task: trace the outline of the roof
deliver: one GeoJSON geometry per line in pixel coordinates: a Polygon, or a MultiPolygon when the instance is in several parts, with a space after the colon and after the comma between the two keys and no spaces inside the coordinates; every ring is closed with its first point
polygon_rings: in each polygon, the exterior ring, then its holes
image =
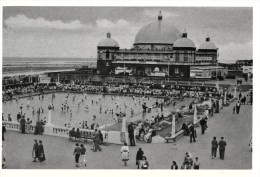
{"type": "Polygon", "coordinates": [[[191,39],[187,38],[179,38],[181,39],[177,39],[174,43],[174,47],[185,47],[183,48],[187,47],[192,48],[196,48],[195,44],[194,43],[191,39]]]}
{"type": "Polygon", "coordinates": [[[209,37],[207,37],[205,42],[204,42],[200,45],[198,49],[203,49],[206,50],[204,49],[209,50],[216,50],[217,48],[213,42],[211,42],[209,37]]]}
{"type": "Polygon", "coordinates": [[[111,34],[109,31],[107,34],[107,38],[100,41],[97,46],[100,47],[119,47],[119,44],[115,40],[111,38],[111,34]]]}
{"type": "Polygon", "coordinates": [[[181,37],[181,33],[170,21],[166,21],[162,19],[162,15],[160,13],[157,21],[149,23],[141,28],[136,35],[135,39],[134,44],[173,44],[177,39],[181,37]]]}

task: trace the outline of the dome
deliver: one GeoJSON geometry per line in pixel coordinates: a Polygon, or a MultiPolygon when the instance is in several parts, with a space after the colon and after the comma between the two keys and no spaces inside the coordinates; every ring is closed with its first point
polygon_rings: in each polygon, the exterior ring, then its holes
{"type": "Polygon", "coordinates": [[[189,48],[196,48],[195,44],[194,43],[191,39],[187,38],[187,34],[185,31],[183,34],[183,37],[179,39],[177,39],[174,43],[174,47],[179,47],[186,48],[184,47],[189,48]]]}
{"type": "Polygon", "coordinates": [[[162,20],[162,16],[161,11],[158,17],[158,20],[154,22],[152,22],[146,25],[139,30],[135,38],[134,44],[173,44],[177,39],[181,37],[181,33],[175,26],[168,22],[162,20]]]}
{"type": "Polygon", "coordinates": [[[107,33],[107,37],[108,38],[104,39],[98,43],[98,47],[119,47],[119,44],[115,40],[111,38],[111,33],[109,32],[107,33]]]}
{"type": "Polygon", "coordinates": [[[206,37],[206,41],[202,43],[198,49],[207,50],[216,50],[217,49],[214,43],[210,41],[210,40],[209,36],[207,39],[206,37]]]}

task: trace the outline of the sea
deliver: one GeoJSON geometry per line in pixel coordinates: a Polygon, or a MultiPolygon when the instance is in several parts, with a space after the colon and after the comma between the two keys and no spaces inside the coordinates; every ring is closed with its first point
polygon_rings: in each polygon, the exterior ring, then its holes
{"type": "Polygon", "coordinates": [[[95,58],[40,58],[22,57],[3,57],[2,64],[4,66],[22,65],[26,65],[43,64],[81,64],[86,64],[95,63],[97,59],[95,58]]]}
{"type": "Polygon", "coordinates": [[[79,68],[83,66],[88,66],[91,68],[96,67],[96,58],[55,58],[33,57],[35,58],[29,57],[3,57],[2,60],[2,75],[3,77],[8,76],[29,75],[34,74],[40,74],[48,72],[61,71],[71,71],[76,69],[74,68],[79,68]]]}

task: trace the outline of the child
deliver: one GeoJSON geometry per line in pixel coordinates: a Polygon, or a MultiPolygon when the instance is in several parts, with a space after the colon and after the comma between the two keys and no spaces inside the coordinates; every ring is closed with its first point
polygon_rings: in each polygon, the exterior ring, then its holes
{"type": "Polygon", "coordinates": [[[198,159],[198,157],[196,157],[194,163],[194,169],[199,169],[200,163],[198,159]]]}

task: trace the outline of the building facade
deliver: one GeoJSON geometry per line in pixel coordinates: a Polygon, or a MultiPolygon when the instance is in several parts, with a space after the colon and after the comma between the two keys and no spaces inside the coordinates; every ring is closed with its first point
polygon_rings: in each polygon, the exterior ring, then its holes
{"type": "Polygon", "coordinates": [[[113,74],[122,75],[145,76],[171,77],[174,78],[190,78],[190,71],[192,66],[216,66],[218,61],[218,49],[213,42],[211,42],[209,37],[197,48],[192,40],[188,38],[186,30],[182,33],[173,25],[163,20],[162,12],[160,12],[157,20],[146,25],[139,30],[135,38],[132,49],[120,49],[119,45],[115,40],[111,38],[111,33],[107,32],[107,38],[100,41],[97,47],[97,73],[103,75],[115,75],[113,74]]]}

